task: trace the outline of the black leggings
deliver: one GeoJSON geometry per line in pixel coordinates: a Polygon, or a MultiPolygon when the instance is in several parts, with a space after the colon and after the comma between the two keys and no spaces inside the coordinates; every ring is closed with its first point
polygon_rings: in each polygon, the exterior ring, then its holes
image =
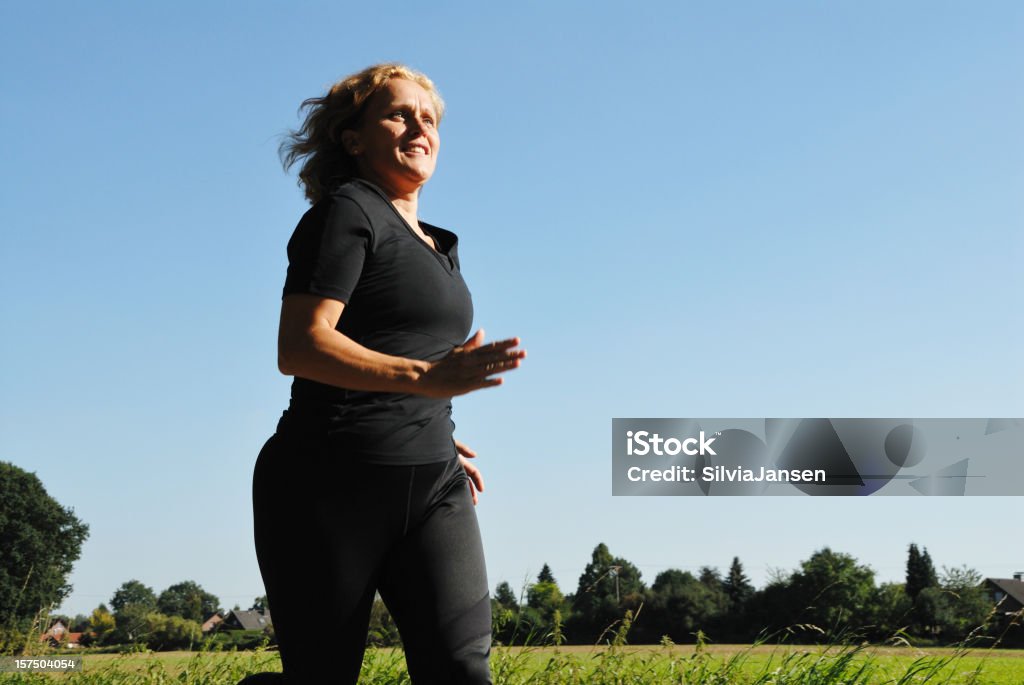
{"type": "Polygon", "coordinates": [[[255,544],[287,683],[355,683],[361,668],[374,592],[379,591],[401,634],[409,674],[416,685],[439,683],[490,684],[491,609],[481,539],[467,478],[459,459],[416,466],[392,466],[368,464],[277,433],[266,442],[255,464],[253,483],[255,544]]]}

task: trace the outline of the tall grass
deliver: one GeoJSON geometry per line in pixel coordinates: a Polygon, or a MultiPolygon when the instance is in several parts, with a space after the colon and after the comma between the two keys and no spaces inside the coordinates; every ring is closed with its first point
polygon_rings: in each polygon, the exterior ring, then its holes
{"type": "MultiPolygon", "coordinates": [[[[811,625],[799,625],[762,637],[749,646],[728,654],[719,653],[698,630],[695,647],[682,649],[666,637],[658,647],[631,647],[626,640],[636,616],[630,612],[608,628],[599,644],[591,648],[565,647],[558,615],[548,634],[530,636],[532,644],[515,648],[497,647],[492,654],[492,671],[496,685],[625,685],[629,684],[730,685],[1019,685],[1024,681],[1024,659],[1009,659],[1021,663],[1014,674],[986,675],[975,656],[996,654],[990,642],[987,649],[977,650],[977,631],[966,641],[937,655],[915,654],[894,658],[882,655],[849,631],[828,632],[811,625]],[[822,644],[815,646],[786,645],[787,638],[817,634],[822,644]],[[979,664],[970,668],[968,653],[979,664]]],[[[128,653],[108,658],[85,655],[85,672],[64,674],[0,674],[0,683],[51,684],[58,681],[79,685],[234,685],[251,673],[281,670],[277,653],[263,648],[248,652],[199,651],[175,663],[168,655],[128,653]]],[[[401,649],[368,649],[359,682],[368,685],[406,685],[410,683],[401,649]]],[[[895,635],[891,643],[912,650],[904,636],[895,635]]]]}
{"type": "Polygon", "coordinates": [[[627,649],[625,639],[632,618],[628,613],[608,644],[589,655],[567,652],[556,647],[546,650],[535,648],[536,656],[541,656],[541,665],[530,669],[529,648],[512,652],[499,651],[494,662],[495,682],[510,685],[584,685],[621,685],[627,683],[667,683],[714,685],[820,685],[868,685],[876,683],[960,683],[951,676],[943,681],[941,674],[955,657],[942,659],[916,659],[897,680],[887,676],[875,658],[865,652],[867,644],[852,645],[842,642],[820,648],[781,651],[780,655],[764,659],[755,658],[755,649],[767,644],[767,637],[732,655],[720,656],[710,653],[705,636],[699,632],[692,653],[681,652],[666,636],[659,649],[640,652],[627,649]]]}
{"type": "Polygon", "coordinates": [[[1024,684],[1024,662],[1015,680],[982,680],[981,664],[972,669],[957,668],[972,648],[968,641],[938,656],[921,655],[910,659],[904,658],[896,670],[870,651],[870,645],[848,630],[829,634],[816,626],[802,625],[761,637],[750,646],[730,655],[716,655],[711,652],[705,635],[698,630],[693,652],[679,650],[667,636],[663,638],[660,648],[643,651],[627,648],[627,638],[634,616],[628,611],[622,621],[608,629],[599,641],[607,643],[584,655],[575,650],[565,651],[553,637],[558,634],[558,621],[548,637],[548,646],[535,645],[517,649],[498,649],[492,661],[495,682],[501,685],[623,685],[629,683],[676,683],[683,685],[978,685],[985,682],[1024,684]],[[787,634],[817,632],[825,644],[812,647],[788,647],[778,644],[787,634]],[[774,646],[774,653],[766,656],[758,649],[774,646]]]}
{"type": "Polygon", "coordinates": [[[84,655],[84,666],[82,672],[60,674],[38,673],[12,673],[0,674],[0,683],[50,685],[56,682],[87,685],[168,685],[172,683],[192,685],[222,685],[226,683],[233,685],[251,673],[272,670],[280,670],[277,654],[258,652],[197,652],[181,667],[170,666],[154,652],[147,655],[130,652],[126,652],[98,667],[91,667],[89,655],[84,655]]]}
{"type": "MultiPolygon", "coordinates": [[[[687,655],[668,642],[647,652],[635,652],[613,645],[583,655],[556,648],[497,649],[491,664],[495,682],[500,685],[616,685],[633,684],[726,685],[989,685],[997,683],[1019,685],[1024,679],[1020,672],[1008,679],[984,679],[980,667],[966,670],[955,668],[962,655],[922,656],[900,666],[899,672],[893,673],[861,645],[787,651],[761,662],[750,648],[727,657],[713,655],[701,644],[687,655]]],[[[280,663],[275,654],[246,652],[226,653],[195,653],[183,667],[175,667],[151,654],[145,657],[127,654],[100,667],[90,667],[87,658],[85,672],[65,674],[0,674],[1,683],[45,685],[56,681],[82,685],[234,685],[251,673],[280,670],[280,663]]],[[[401,650],[377,649],[368,651],[359,682],[368,685],[406,685],[410,683],[401,650]]]]}

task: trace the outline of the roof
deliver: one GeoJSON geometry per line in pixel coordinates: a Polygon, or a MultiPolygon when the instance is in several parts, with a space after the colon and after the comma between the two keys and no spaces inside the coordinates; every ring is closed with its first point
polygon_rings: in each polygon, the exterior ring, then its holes
{"type": "Polygon", "coordinates": [[[987,578],[987,581],[1023,606],[1024,606],[1024,581],[1013,579],[987,578]]]}
{"type": "Polygon", "coordinates": [[[67,627],[64,621],[59,618],[55,618],[57,619],[52,620],[48,629],[48,631],[61,630],[66,630],[67,627]]]}
{"type": "Polygon", "coordinates": [[[201,627],[204,632],[207,632],[212,629],[218,624],[225,620],[218,614],[214,614],[203,623],[201,627]]]}
{"type": "Polygon", "coordinates": [[[67,631],[67,628],[64,622],[59,618],[52,621],[49,628],[40,636],[40,640],[45,640],[52,638],[59,640],[67,631]]]}
{"type": "Polygon", "coordinates": [[[52,640],[55,644],[65,640],[68,644],[79,644],[85,632],[69,632],[63,629],[64,625],[62,621],[57,621],[60,625],[61,630],[54,630],[56,625],[40,636],[40,641],[45,641],[52,640]]]}
{"type": "Polygon", "coordinates": [[[245,630],[261,630],[272,624],[268,613],[265,615],[256,611],[232,611],[229,616],[233,615],[238,625],[245,630]]]}

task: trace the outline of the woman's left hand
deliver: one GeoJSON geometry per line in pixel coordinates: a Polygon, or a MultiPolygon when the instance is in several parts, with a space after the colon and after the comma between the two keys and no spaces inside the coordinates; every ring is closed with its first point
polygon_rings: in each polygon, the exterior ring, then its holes
{"type": "Polygon", "coordinates": [[[477,457],[476,453],[466,445],[457,440],[453,440],[459,454],[459,458],[466,473],[469,478],[469,487],[471,491],[473,503],[476,505],[478,501],[478,492],[484,491],[484,484],[482,475],[479,469],[468,460],[477,457]]]}

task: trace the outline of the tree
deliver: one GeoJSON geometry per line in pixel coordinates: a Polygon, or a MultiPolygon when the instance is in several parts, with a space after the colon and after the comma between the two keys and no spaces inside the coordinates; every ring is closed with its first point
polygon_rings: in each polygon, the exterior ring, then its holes
{"type": "Polygon", "coordinates": [[[135,644],[145,642],[150,625],[149,616],[155,612],[151,608],[139,603],[132,603],[123,605],[114,615],[115,621],[115,628],[110,635],[108,642],[117,644],[124,643],[135,644]]]}
{"type": "Polygon", "coordinates": [[[723,581],[720,573],[717,568],[705,566],[702,566],[699,570],[698,581],[710,588],[717,590],[721,589],[723,581]]]}
{"type": "Polygon", "coordinates": [[[0,579],[0,622],[6,623],[9,630],[25,630],[37,613],[60,603],[73,588],[66,582],[74,563],[80,556],[82,544],[88,536],[88,526],[75,517],[73,509],[63,507],[48,494],[37,476],[7,462],[0,462],[0,579]]]}
{"type": "Polygon", "coordinates": [[[518,601],[509,584],[507,581],[502,581],[496,588],[494,599],[500,606],[515,611],[519,609],[518,601]]]}
{"type": "Polygon", "coordinates": [[[492,614],[492,634],[495,641],[501,644],[510,644],[518,635],[517,618],[521,610],[516,597],[507,581],[502,581],[497,587],[494,596],[491,600],[492,614]]]}
{"type": "Polygon", "coordinates": [[[936,623],[937,632],[944,639],[951,642],[963,640],[973,629],[984,624],[989,616],[992,606],[982,586],[982,575],[975,570],[965,566],[957,568],[944,567],[939,584],[941,599],[937,602],[945,607],[938,612],[939,619],[936,623]]]}
{"type": "Polygon", "coordinates": [[[561,609],[564,599],[559,587],[548,565],[544,565],[538,576],[537,582],[530,586],[527,593],[527,606],[536,611],[544,624],[550,623],[554,613],[561,609]]]}
{"type": "Polygon", "coordinates": [[[979,590],[983,580],[983,576],[976,570],[966,566],[958,567],[945,567],[944,565],[942,576],[939,584],[943,589],[960,594],[970,591],[979,590]]]}
{"type": "Polygon", "coordinates": [[[926,549],[921,553],[916,544],[910,543],[906,568],[906,579],[905,590],[908,596],[913,600],[917,598],[921,591],[929,587],[938,587],[938,581],[932,561],[926,549]]]}
{"type": "Polygon", "coordinates": [[[869,606],[868,623],[872,626],[869,637],[874,641],[881,642],[891,639],[900,631],[908,628],[912,619],[912,601],[906,593],[903,584],[895,583],[883,583],[875,591],[869,606]]]}
{"type": "Polygon", "coordinates": [[[147,612],[156,610],[157,599],[153,589],[134,579],[123,583],[115,593],[110,602],[111,607],[115,615],[119,613],[126,607],[130,605],[144,608],[147,612]]]}
{"type": "Polygon", "coordinates": [[[116,627],[115,619],[104,604],[100,604],[97,608],[93,610],[87,629],[87,633],[91,633],[91,640],[93,644],[103,644],[116,627]]]}
{"type": "Polygon", "coordinates": [[[777,568],[769,568],[766,583],[763,588],[753,594],[747,602],[745,615],[746,623],[746,631],[740,631],[740,639],[747,640],[755,637],[758,630],[762,629],[770,633],[804,621],[797,616],[806,598],[796,597],[792,588],[795,572],[787,572],[777,568]]]}
{"type": "Polygon", "coordinates": [[[734,557],[727,577],[723,582],[723,588],[726,594],[729,597],[730,607],[733,611],[741,609],[754,593],[754,589],[749,580],[745,575],[742,565],[738,557],[734,557]]]}
{"type": "Polygon", "coordinates": [[[388,647],[402,644],[396,623],[378,593],[373,600],[367,636],[367,644],[378,647],[388,647]]]}
{"type": "Polygon", "coordinates": [[[750,618],[751,607],[750,603],[755,594],[754,588],[745,574],[741,563],[738,557],[733,557],[727,576],[722,580],[721,587],[727,599],[727,606],[717,626],[720,630],[719,640],[742,641],[755,637],[757,633],[752,630],[754,622],[750,618]]]}
{"type": "Polygon", "coordinates": [[[157,600],[157,606],[160,612],[169,616],[177,616],[201,623],[212,615],[220,611],[219,600],[216,596],[204,591],[195,581],[183,581],[168,588],[161,593],[157,600]]]}
{"type": "Polygon", "coordinates": [[[492,622],[494,638],[504,644],[521,643],[536,644],[554,642],[560,643],[562,638],[561,625],[563,611],[569,608],[548,564],[544,564],[536,582],[527,586],[525,603],[520,607],[508,583],[500,583],[492,603],[492,622]]]}
{"type": "Polygon", "coordinates": [[[575,639],[591,642],[601,637],[609,627],[623,618],[626,610],[635,610],[642,604],[645,587],[641,580],[641,574],[635,565],[622,558],[612,556],[608,548],[603,542],[594,549],[591,560],[580,577],[577,591],[574,596],[573,613],[567,621],[567,630],[575,639]]]}
{"type": "Polygon", "coordinates": [[[252,611],[256,611],[264,614],[269,612],[269,606],[266,595],[255,597],[253,604],[249,610],[252,611]]]}
{"type": "Polygon", "coordinates": [[[922,554],[916,544],[909,544],[906,572],[905,592],[912,602],[910,632],[916,635],[934,637],[939,629],[939,625],[945,623],[944,616],[948,613],[946,603],[942,597],[936,573],[931,559],[926,549],[922,554]]]}
{"type": "Polygon", "coordinates": [[[649,604],[644,610],[646,615],[641,632],[645,641],[656,642],[666,635],[677,643],[692,642],[698,629],[706,631],[711,623],[718,620],[727,607],[728,598],[721,586],[717,573],[706,567],[701,572],[701,578],[697,579],[691,573],[675,569],[669,569],[658,574],[648,594],[649,604]]]}
{"type": "Polygon", "coordinates": [[[178,616],[169,616],[155,612],[149,614],[146,619],[145,640],[150,649],[159,650],[188,649],[201,638],[202,633],[200,624],[196,621],[188,620],[178,616]]]}
{"type": "Polygon", "coordinates": [[[835,552],[827,547],[812,554],[811,558],[801,563],[802,569],[793,574],[790,590],[791,602],[803,608],[799,618],[826,630],[838,630],[852,625],[864,625],[868,618],[868,611],[874,591],[874,573],[870,568],[858,565],[855,558],[849,555],[835,552]]]}

